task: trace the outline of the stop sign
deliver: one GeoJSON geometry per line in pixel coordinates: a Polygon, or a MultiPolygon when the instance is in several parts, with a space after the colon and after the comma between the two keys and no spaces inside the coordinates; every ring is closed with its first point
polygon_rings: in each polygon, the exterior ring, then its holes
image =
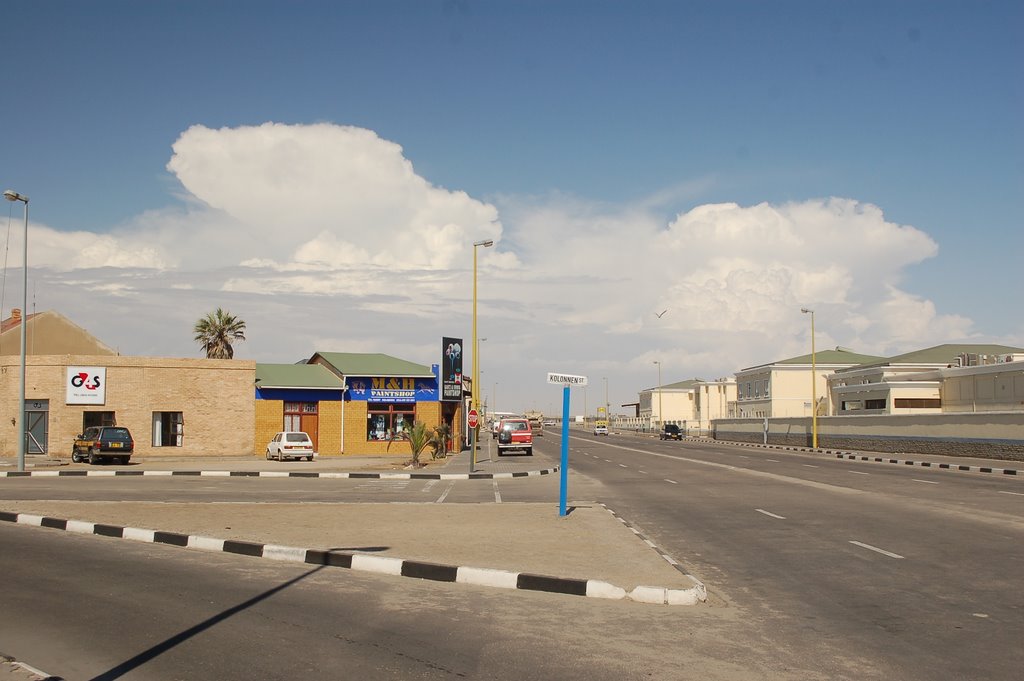
{"type": "Polygon", "coordinates": [[[468,426],[471,428],[476,428],[479,422],[478,417],[478,413],[476,409],[471,409],[468,414],[468,426]]]}

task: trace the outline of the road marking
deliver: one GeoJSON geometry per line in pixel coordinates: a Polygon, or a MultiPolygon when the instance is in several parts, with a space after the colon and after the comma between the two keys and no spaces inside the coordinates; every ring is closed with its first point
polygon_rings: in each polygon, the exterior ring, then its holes
{"type": "Polygon", "coordinates": [[[1009,491],[999,491],[999,493],[1000,493],[1019,496],[1024,496],[1024,493],[1013,492],[1009,491]]]}
{"type": "Polygon", "coordinates": [[[780,515],[775,514],[759,508],[756,508],[755,511],[756,511],[770,517],[778,519],[787,519],[780,515]]]}
{"type": "Polygon", "coordinates": [[[496,504],[497,503],[501,503],[501,497],[498,486],[498,483],[496,479],[492,479],[494,494],[496,504]]]}
{"type": "Polygon", "coordinates": [[[451,481],[450,483],[444,492],[437,500],[435,503],[443,503],[448,495],[455,485],[455,481],[451,481]]]}
{"type": "Polygon", "coordinates": [[[664,479],[665,481],[670,483],[673,484],[679,484],[679,483],[673,480],[669,479],[664,479]]]}
{"type": "Polygon", "coordinates": [[[628,468],[628,466],[624,464],[621,464],[620,462],[619,466],[624,468],[628,468]]]}
{"type": "Polygon", "coordinates": [[[647,472],[642,470],[640,470],[639,473],[643,474],[647,474],[647,472]]]}
{"type": "Polygon", "coordinates": [[[870,473],[859,471],[847,471],[847,472],[855,474],[866,475],[870,475],[870,473]]]}
{"type": "Polygon", "coordinates": [[[603,460],[609,463],[613,463],[613,461],[611,460],[605,459],[603,460]]]}
{"type": "Polygon", "coordinates": [[[740,458],[748,459],[751,457],[744,455],[740,455],[739,459],[740,458]]]}
{"type": "Polygon", "coordinates": [[[779,462],[778,460],[770,459],[765,459],[765,461],[774,462],[778,463],[779,462]]]}
{"type": "Polygon", "coordinates": [[[820,466],[808,464],[802,464],[802,466],[806,467],[817,468],[820,466]]]}
{"type": "Polygon", "coordinates": [[[850,540],[849,543],[853,544],[884,555],[897,559],[903,559],[903,556],[858,541],[850,540]]]}
{"type": "Polygon", "coordinates": [[[921,483],[938,485],[939,483],[940,482],[934,481],[925,480],[917,479],[912,479],[912,481],[913,481],[921,483]]]}

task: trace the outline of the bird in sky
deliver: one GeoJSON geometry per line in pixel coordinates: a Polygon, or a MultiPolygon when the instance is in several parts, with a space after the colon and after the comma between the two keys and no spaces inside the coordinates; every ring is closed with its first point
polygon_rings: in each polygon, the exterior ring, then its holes
{"type": "Polygon", "coordinates": [[[668,310],[666,309],[659,313],[655,313],[656,317],[660,319],[668,310]]]}

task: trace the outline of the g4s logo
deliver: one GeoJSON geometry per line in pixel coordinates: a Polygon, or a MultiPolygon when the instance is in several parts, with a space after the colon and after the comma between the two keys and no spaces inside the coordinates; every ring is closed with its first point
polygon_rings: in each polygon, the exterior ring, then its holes
{"type": "Polygon", "coordinates": [[[75,375],[71,378],[71,383],[73,387],[79,388],[84,387],[89,390],[95,390],[99,388],[100,384],[99,376],[90,377],[88,373],[82,372],[75,375]]]}

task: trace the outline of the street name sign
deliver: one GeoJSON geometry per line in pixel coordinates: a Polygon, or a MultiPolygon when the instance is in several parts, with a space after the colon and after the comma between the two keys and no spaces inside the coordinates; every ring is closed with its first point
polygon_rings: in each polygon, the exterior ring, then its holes
{"type": "Polygon", "coordinates": [[[588,380],[586,376],[580,376],[549,372],[547,375],[547,382],[550,384],[554,384],[568,386],[585,386],[588,384],[588,380]]]}

